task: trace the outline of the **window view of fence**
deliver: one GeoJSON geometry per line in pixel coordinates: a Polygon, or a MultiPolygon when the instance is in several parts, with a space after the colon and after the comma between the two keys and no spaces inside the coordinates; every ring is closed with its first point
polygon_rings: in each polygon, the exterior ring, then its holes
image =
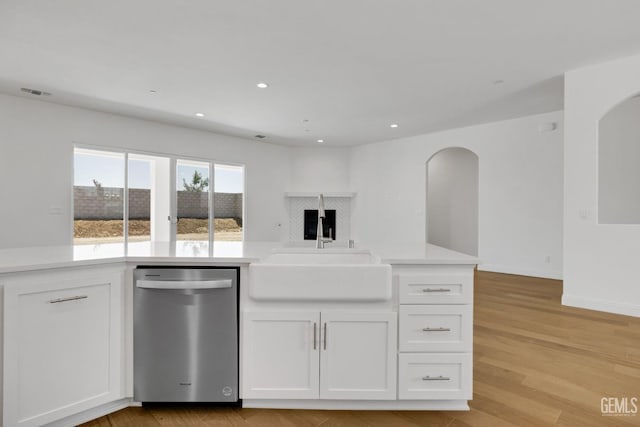
{"type": "Polygon", "coordinates": [[[74,244],[92,244],[124,241],[124,217],[125,207],[128,214],[127,236],[129,242],[173,240],[170,216],[176,217],[173,239],[179,240],[210,241],[210,223],[214,231],[213,240],[230,241],[243,241],[243,213],[244,167],[187,160],[175,160],[175,188],[171,184],[171,159],[167,157],[133,154],[114,153],[76,148],[74,155],[74,244]],[[125,159],[126,157],[128,190],[125,191],[125,159]],[[210,186],[216,190],[210,196],[210,186]],[[175,215],[171,215],[173,203],[175,215]],[[213,171],[213,184],[210,179],[213,171]]]}
{"type": "Polygon", "coordinates": [[[115,243],[124,241],[124,230],[123,226],[124,210],[124,189],[125,173],[124,154],[81,149],[76,149],[74,155],[74,185],[73,189],[74,205],[74,244],[105,242],[115,243]]]}
{"type": "Polygon", "coordinates": [[[214,215],[216,219],[214,223],[214,240],[219,241],[243,241],[243,215],[244,183],[244,168],[240,166],[234,166],[228,165],[214,164],[214,180],[215,188],[213,204],[214,208],[214,215]]]}
{"type": "Polygon", "coordinates": [[[179,160],[178,159],[176,169],[177,229],[177,240],[209,240],[209,219],[210,215],[209,188],[210,181],[209,170],[209,163],[179,160]]]}

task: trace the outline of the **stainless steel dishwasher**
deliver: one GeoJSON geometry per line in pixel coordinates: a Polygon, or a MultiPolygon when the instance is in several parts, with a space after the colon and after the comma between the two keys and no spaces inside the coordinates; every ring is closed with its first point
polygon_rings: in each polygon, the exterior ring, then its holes
{"type": "Polygon", "coordinates": [[[138,267],[134,272],[134,400],[141,402],[238,402],[238,268],[168,268],[138,267]]]}

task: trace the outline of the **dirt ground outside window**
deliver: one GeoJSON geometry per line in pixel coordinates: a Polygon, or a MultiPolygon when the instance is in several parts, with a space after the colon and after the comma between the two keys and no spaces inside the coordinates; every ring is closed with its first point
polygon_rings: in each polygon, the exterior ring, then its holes
{"type": "MultiPolygon", "coordinates": [[[[74,220],[74,244],[87,244],[123,242],[123,220],[74,220]]],[[[182,218],[178,221],[177,240],[208,240],[208,219],[182,218]]],[[[214,223],[214,241],[243,241],[243,231],[240,220],[233,218],[215,218],[214,223]]],[[[150,240],[150,220],[129,220],[129,242],[150,240]]]]}

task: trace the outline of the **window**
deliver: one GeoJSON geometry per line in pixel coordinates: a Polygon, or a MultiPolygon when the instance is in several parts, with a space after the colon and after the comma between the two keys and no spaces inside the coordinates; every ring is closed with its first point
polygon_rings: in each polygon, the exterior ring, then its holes
{"type": "Polygon", "coordinates": [[[214,182],[215,186],[214,197],[214,213],[215,217],[214,230],[214,240],[219,241],[243,241],[243,235],[244,186],[244,168],[240,166],[235,166],[219,164],[215,164],[214,169],[214,182]]]}
{"type": "Polygon", "coordinates": [[[125,154],[83,149],[75,149],[74,154],[74,183],[73,187],[74,213],[74,244],[111,243],[124,242],[124,222],[125,154]]]}
{"type": "Polygon", "coordinates": [[[158,155],[134,153],[123,153],[81,148],[75,148],[74,153],[74,244],[117,243],[127,242],[137,246],[154,241],[177,241],[210,242],[214,240],[243,241],[244,166],[218,164],[204,160],[187,160],[158,155]]]}
{"type": "Polygon", "coordinates": [[[177,228],[177,240],[209,241],[210,197],[209,185],[210,181],[209,163],[193,161],[178,160],[176,168],[177,228]]]}
{"type": "Polygon", "coordinates": [[[168,214],[170,210],[170,201],[168,188],[170,184],[170,159],[165,157],[134,154],[128,154],[128,171],[127,175],[128,187],[128,242],[158,241],[170,241],[170,224],[168,220],[168,214]]]}

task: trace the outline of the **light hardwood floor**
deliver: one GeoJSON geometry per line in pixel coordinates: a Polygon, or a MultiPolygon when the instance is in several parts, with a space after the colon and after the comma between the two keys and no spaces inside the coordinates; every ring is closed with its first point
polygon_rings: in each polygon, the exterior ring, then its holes
{"type": "Polygon", "coordinates": [[[86,424],[91,427],[106,426],[248,426],[252,427],[321,426],[387,427],[404,426],[580,426],[640,426],[640,415],[623,417],[601,416],[600,404],[602,397],[640,397],[640,319],[561,306],[562,282],[558,281],[484,272],[477,272],[476,279],[474,325],[474,398],[469,412],[357,411],[324,411],[229,409],[194,407],[146,408],[128,408],[86,424]]]}

